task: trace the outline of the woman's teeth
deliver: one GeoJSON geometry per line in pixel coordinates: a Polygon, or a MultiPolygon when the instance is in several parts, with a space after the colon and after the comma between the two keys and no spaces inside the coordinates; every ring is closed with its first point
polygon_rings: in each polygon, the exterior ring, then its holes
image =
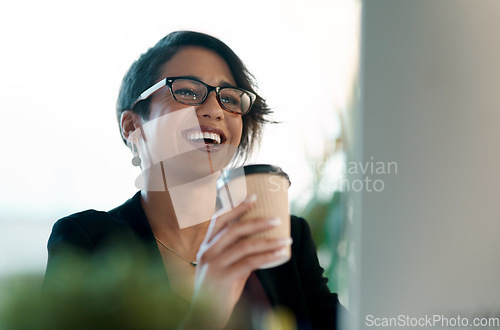
{"type": "Polygon", "coordinates": [[[215,143],[220,144],[221,140],[220,135],[210,132],[197,132],[193,133],[189,133],[187,136],[188,139],[194,141],[203,139],[205,142],[215,143]],[[208,141],[205,140],[210,140],[208,141]]]}

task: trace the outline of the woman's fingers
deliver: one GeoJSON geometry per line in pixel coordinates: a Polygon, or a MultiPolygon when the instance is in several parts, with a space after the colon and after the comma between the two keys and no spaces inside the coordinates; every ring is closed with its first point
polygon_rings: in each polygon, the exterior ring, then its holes
{"type": "Polygon", "coordinates": [[[211,277],[217,279],[224,278],[224,282],[247,276],[251,272],[271,262],[277,261],[287,257],[289,246],[293,243],[291,238],[272,239],[256,238],[246,238],[239,241],[213,258],[204,260],[200,262],[210,268],[211,277]]]}
{"type": "Polygon", "coordinates": [[[248,196],[245,200],[233,209],[227,212],[217,216],[217,213],[212,219],[210,225],[205,238],[205,242],[209,242],[227,225],[233,221],[237,220],[249,210],[255,203],[258,197],[254,194],[248,196]]]}
{"type": "Polygon", "coordinates": [[[281,221],[279,218],[275,219],[258,218],[241,222],[234,222],[228,225],[224,228],[216,235],[215,235],[211,241],[204,244],[200,250],[203,254],[202,258],[206,260],[210,260],[214,257],[220,255],[221,253],[229,248],[239,240],[262,231],[271,229],[273,227],[279,225],[281,221]]]}
{"type": "Polygon", "coordinates": [[[243,261],[248,271],[258,268],[262,265],[254,265],[259,259],[254,259],[254,255],[279,251],[292,244],[291,238],[279,239],[260,238],[250,237],[250,235],[258,233],[265,230],[268,230],[282,222],[278,219],[272,219],[258,218],[247,221],[232,223],[221,231],[211,242],[204,245],[200,250],[198,257],[199,262],[203,264],[206,263],[210,264],[213,269],[225,269],[236,263],[243,261]]]}
{"type": "Polygon", "coordinates": [[[287,258],[287,252],[288,244],[282,245],[276,249],[269,250],[261,253],[251,254],[245,257],[234,262],[226,267],[224,274],[227,278],[238,278],[242,276],[246,276],[248,273],[253,271],[269,263],[287,258]]]}
{"type": "Polygon", "coordinates": [[[246,264],[250,270],[260,267],[258,255],[265,254],[270,256],[274,260],[272,255],[279,257],[281,252],[286,251],[286,248],[292,244],[292,239],[288,237],[289,238],[273,239],[260,239],[250,238],[240,241],[231,249],[229,249],[220,254],[215,261],[222,267],[229,268],[234,264],[246,264]]]}

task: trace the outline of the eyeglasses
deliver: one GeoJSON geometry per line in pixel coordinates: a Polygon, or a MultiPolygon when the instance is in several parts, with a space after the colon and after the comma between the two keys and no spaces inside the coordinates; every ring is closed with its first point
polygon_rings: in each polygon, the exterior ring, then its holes
{"type": "Polygon", "coordinates": [[[190,77],[167,77],[152,86],[142,93],[132,106],[132,108],[139,102],[146,99],[155,92],[164,86],[168,86],[174,99],[179,103],[191,105],[199,105],[203,103],[211,92],[215,91],[218,102],[223,109],[229,112],[243,115],[249,112],[256,97],[254,93],[235,87],[216,87],[208,85],[201,81],[190,77]]]}

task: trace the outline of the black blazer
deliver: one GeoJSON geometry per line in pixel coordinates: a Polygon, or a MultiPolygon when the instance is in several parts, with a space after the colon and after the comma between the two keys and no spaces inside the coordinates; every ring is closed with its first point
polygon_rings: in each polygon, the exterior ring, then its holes
{"type": "MultiPolygon", "coordinates": [[[[314,243],[307,223],[304,219],[291,216],[291,235],[293,239],[291,260],[280,266],[255,272],[271,306],[284,306],[290,309],[295,315],[300,329],[336,329],[337,310],[340,306],[337,295],[330,292],[327,286],[327,279],[323,277],[323,270],[319,264],[314,243]]],[[[155,259],[162,263],[161,255],[154,237],[140,202],[140,191],[130,199],[120,206],[108,212],[89,210],[74,214],[58,220],[54,225],[48,243],[48,260],[46,277],[50,277],[53,266],[60,252],[64,252],[68,246],[75,247],[91,254],[95,253],[107,246],[110,239],[115,237],[127,240],[128,245],[140,244],[155,259]]]]}

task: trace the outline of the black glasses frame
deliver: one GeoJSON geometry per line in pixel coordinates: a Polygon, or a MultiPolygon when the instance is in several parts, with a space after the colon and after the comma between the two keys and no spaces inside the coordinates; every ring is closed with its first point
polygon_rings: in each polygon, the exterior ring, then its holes
{"type": "Polygon", "coordinates": [[[216,92],[216,98],[220,106],[225,110],[232,113],[243,115],[247,114],[251,109],[253,104],[256,99],[256,94],[241,88],[235,87],[218,87],[209,85],[197,79],[190,77],[182,76],[177,77],[167,77],[161,80],[143,92],[139,97],[133,104],[132,108],[139,102],[146,99],[154,93],[163,87],[167,85],[173,98],[178,102],[183,104],[194,105],[199,105],[205,102],[211,92],[214,91],[216,92]],[[174,81],[180,79],[195,81],[205,86],[207,90],[205,97],[198,102],[186,102],[186,101],[177,99],[172,89],[172,85],[174,81]],[[235,89],[243,92],[247,94],[250,98],[250,103],[248,109],[244,112],[240,112],[231,110],[225,107],[220,97],[220,92],[225,89],[235,89]]]}

